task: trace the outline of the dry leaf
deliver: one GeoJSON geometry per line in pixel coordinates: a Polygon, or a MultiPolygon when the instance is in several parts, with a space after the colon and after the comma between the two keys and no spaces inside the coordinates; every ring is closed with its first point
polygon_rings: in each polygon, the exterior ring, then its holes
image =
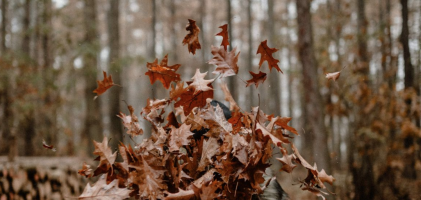
{"type": "Polygon", "coordinates": [[[252,84],[255,84],[256,89],[257,88],[259,84],[263,83],[266,79],[267,78],[267,74],[260,71],[259,72],[258,74],[254,73],[251,71],[248,72],[252,75],[252,79],[248,80],[247,79],[247,83],[246,87],[247,87],[252,84]]]}
{"type": "Polygon", "coordinates": [[[269,48],[267,45],[267,40],[266,40],[262,42],[261,43],[259,46],[256,54],[260,53],[261,54],[261,58],[259,64],[259,68],[261,67],[264,61],[267,61],[268,63],[269,69],[275,68],[279,73],[280,70],[282,74],[283,73],[280,69],[277,63],[280,61],[274,58],[273,58],[272,54],[278,50],[275,48],[269,48]]]}
{"type": "Polygon", "coordinates": [[[229,42],[228,25],[229,24],[225,24],[219,27],[220,28],[223,30],[221,32],[216,35],[218,36],[222,36],[223,38],[222,42],[220,46],[224,46],[224,49],[227,50],[227,46],[228,47],[230,43],[229,42]]]}
{"type": "Polygon", "coordinates": [[[198,36],[199,36],[200,29],[199,28],[196,24],[196,21],[189,19],[189,23],[186,28],[187,31],[191,31],[185,37],[183,41],[183,45],[188,44],[188,50],[193,54],[195,54],[196,49],[201,49],[201,47],[198,36]]]}
{"type": "Polygon", "coordinates": [[[102,175],[98,181],[96,182],[94,186],[90,186],[89,182],[85,188],[83,192],[79,197],[79,199],[100,200],[120,200],[128,198],[131,191],[126,188],[118,188],[117,183],[118,185],[118,180],[114,179],[111,183],[107,184],[106,183],[106,175],[102,175]]]}

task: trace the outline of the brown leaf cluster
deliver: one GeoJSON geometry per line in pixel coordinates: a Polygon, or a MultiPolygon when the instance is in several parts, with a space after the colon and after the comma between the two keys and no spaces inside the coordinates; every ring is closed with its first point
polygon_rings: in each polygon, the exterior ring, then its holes
{"type": "MultiPolygon", "coordinates": [[[[279,148],[284,157],[279,159],[283,166],[281,170],[290,173],[300,165],[308,170],[308,176],[301,182],[303,190],[308,190],[318,195],[323,194],[324,182],[332,184],[335,178],[327,175],[324,170],[318,171],[316,165],[312,166],[305,161],[292,143],[293,135],[298,135],[297,131],[288,125],[290,117],[276,117],[266,114],[258,107],[254,107],[248,112],[243,110],[238,106],[225,84],[221,84],[221,88],[225,95],[225,99],[230,103],[231,119],[226,119],[224,112],[218,103],[215,107],[211,104],[214,92],[213,83],[215,79],[204,79],[208,72],[202,73],[197,70],[191,81],[184,83],[176,72],[180,65],[168,66],[166,55],[159,65],[157,60],[148,64],[148,75],[152,83],[159,79],[165,88],[171,88],[167,99],[149,99],[139,115],[152,125],[151,136],[133,147],[120,143],[117,154],[108,145],[109,140],[105,137],[101,143],[94,140],[96,160],[100,162],[95,170],[85,163],[78,174],[88,177],[103,175],[93,187],[88,184],[80,199],[122,199],[130,196],[139,199],[249,199],[254,195],[262,194],[267,184],[263,176],[273,152],[273,148],[279,148]],[[122,157],[121,162],[116,162],[118,154],[122,157]],[[287,152],[290,146],[293,152],[287,152]]],[[[235,49],[231,52],[226,52],[227,40],[226,27],[222,26],[223,31],[219,35],[224,37],[222,47],[212,49],[214,57],[209,63],[217,65],[216,73],[220,73],[224,77],[237,74],[238,70],[237,62],[239,54],[235,55],[235,49]]],[[[128,105],[130,116],[123,113],[118,115],[130,136],[134,137],[143,133],[133,107],[128,105]]],[[[192,32],[184,39],[189,45],[189,52],[195,53],[198,29],[193,20],[189,20],[191,24],[186,28],[192,32]]],[[[276,49],[266,47],[260,47],[258,52],[262,53],[262,60],[268,60],[270,68],[274,67],[279,71],[277,60],[270,56],[276,49]]],[[[266,80],[266,74],[261,72],[257,74],[250,72],[254,78],[247,83],[257,85],[266,80]]]]}

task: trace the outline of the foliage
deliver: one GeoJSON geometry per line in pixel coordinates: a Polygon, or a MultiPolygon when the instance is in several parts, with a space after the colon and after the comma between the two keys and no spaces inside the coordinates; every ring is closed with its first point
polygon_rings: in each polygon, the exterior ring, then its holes
{"type": "MultiPolygon", "coordinates": [[[[277,117],[265,114],[259,107],[253,107],[250,112],[244,111],[237,105],[225,84],[220,86],[230,104],[232,115],[231,119],[226,119],[221,106],[211,106],[215,79],[204,79],[208,72],[202,73],[198,69],[190,82],[183,83],[176,71],[180,65],[167,66],[167,55],[159,66],[157,59],[152,63],[148,63],[148,75],[152,83],[157,80],[161,82],[165,88],[169,88],[171,82],[176,82],[172,86],[167,99],[148,100],[147,106],[139,114],[152,125],[152,136],[134,147],[120,143],[119,150],[123,162],[116,162],[117,153],[112,151],[105,136],[102,143],[95,142],[95,154],[100,163],[94,171],[85,163],[79,173],[87,177],[103,175],[93,188],[88,185],[80,199],[88,197],[97,198],[108,195],[119,195],[120,199],[128,196],[144,199],[235,199],[239,198],[250,199],[252,195],[261,194],[267,185],[263,176],[266,168],[270,166],[269,160],[272,156],[273,148],[278,148],[284,156],[279,160],[283,165],[282,170],[291,173],[299,164],[308,170],[308,176],[300,181],[302,188],[318,195],[325,194],[321,189],[325,189],[325,182],[331,184],[335,179],[323,170],[319,171],[316,165],[312,166],[302,157],[292,142],[293,136],[298,134],[296,130],[288,125],[290,117],[277,117]],[[165,110],[173,104],[174,110],[165,117],[165,110]],[[292,152],[288,152],[288,147],[292,147],[292,152]]],[[[224,25],[220,34],[224,37],[221,48],[211,47],[215,57],[209,62],[217,66],[214,72],[224,77],[238,74],[237,58],[239,54],[235,55],[235,49],[231,52],[226,52],[228,41],[226,31],[228,26],[224,25]]],[[[128,106],[131,115],[119,114],[128,134],[135,136],[143,133],[139,127],[137,118],[132,107],[128,106]]],[[[279,71],[278,60],[271,56],[276,49],[267,47],[267,42],[263,41],[258,51],[263,56],[260,64],[267,59],[271,70],[272,66],[279,71]]],[[[253,83],[257,86],[266,79],[266,73],[255,74],[250,72],[254,76],[246,85],[253,83]]],[[[192,31],[186,37],[185,41],[195,36],[198,29],[193,20],[189,20],[190,24],[186,29],[192,31]]],[[[189,51],[193,53],[200,44],[189,45],[189,51]]]]}

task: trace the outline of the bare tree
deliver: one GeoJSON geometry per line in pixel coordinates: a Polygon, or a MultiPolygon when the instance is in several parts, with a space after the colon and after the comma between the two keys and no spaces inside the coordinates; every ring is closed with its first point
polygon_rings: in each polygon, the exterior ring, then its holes
{"type": "Polygon", "coordinates": [[[298,40],[299,58],[302,66],[302,70],[304,89],[304,101],[305,107],[303,108],[306,113],[307,120],[311,128],[312,132],[306,134],[306,138],[310,134],[314,135],[314,140],[310,142],[314,143],[314,147],[313,152],[318,152],[313,155],[315,160],[317,160],[319,166],[327,171],[330,171],[330,159],[327,144],[327,132],[324,123],[324,118],[323,103],[321,94],[319,93],[320,89],[317,77],[317,64],[313,48],[312,23],[310,10],[311,0],[296,0],[298,29],[298,40]],[[322,147],[324,148],[317,148],[322,147]]]}
{"type": "Polygon", "coordinates": [[[83,67],[84,73],[84,78],[86,83],[85,94],[86,111],[85,118],[86,116],[84,127],[82,133],[82,137],[87,141],[85,141],[88,146],[87,151],[89,156],[93,151],[92,139],[98,141],[101,139],[103,127],[102,128],[101,110],[100,101],[98,100],[94,101],[92,97],[93,96],[93,92],[97,86],[95,81],[97,76],[97,59],[99,48],[98,34],[97,25],[97,21],[96,0],[84,0],[84,24],[85,30],[84,43],[85,47],[83,67]]]}
{"type": "MultiPolygon", "coordinates": [[[[121,71],[122,71],[119,60],[120,58],[120,39],[119,12],[119,8],[120,0],[109,0],[108,22],[108,31],[109,47],[110,51],[109,56],[109,72],[113,75],[113,79],[116,84],[121,83],[121,71]]],[[[110,89],[110,117],[111,125],[110,129],[111,133],[111,137],[116,141],[123,141],[123,129],[121,121],[117,119],[116,115],[121,111],[120,107],[121,101],[121,97],[122,93],[120,88],[116,87],[110,89]]]]}

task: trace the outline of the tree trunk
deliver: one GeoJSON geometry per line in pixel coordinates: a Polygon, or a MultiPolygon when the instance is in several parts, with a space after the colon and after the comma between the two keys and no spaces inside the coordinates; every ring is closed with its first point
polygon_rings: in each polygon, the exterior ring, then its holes
{"type": "MultiPolygon", "coordinates": [[[[247,29],[248,41],[247,70],[249,71],[253,71],[253,56],[254,58],[253,49],[253,43],[252,26],[253,22],[252,15],[252,0],[248,0],[247,9],[248,27],[247,29]]],[[[252,87],[250,87],[248,92],[249,92],[248,96],[248,100],[245,104],[246,106],[246,110],[249,109],[251,109],[252,106],[256,106],[256,104],[254,92],[254,88],[252,87]]]]}
{"type": "MultiPolygon", "coordinates": [[[[269,108],[272,111],[270,112],[276,116],[279,116],[281,113],[281,109],[282,101],[280,87],[280,73],[276,70],[274,70],[270,72],[269,71],[269,75],[270,89],[269,88],[270,97],[268,98],[269,108]]],[[[267,0],[268,6],[268,21],[267,26],[269,33],[269,43],[270,43],[275,46],[278,44],[277,39],[275,33],[274,14],[274,0],[267,0]]]]}
{"type": "MultiPolygon", "coordinates": [[[[156,4],[156,0],[152,0],[152,20],[151,24],[152,36],[151,53],[150,57],[152,62],[156,57],[156,39],[157,35],[156,30],[156,23],[157,13],[156,4]]],[[[157,82],[153,84],[151,88],[152,89],[151,93],[151,97],[152,99],[157,98],[158,91],[156,90],[158,89],[157,86],[158,82],[157,82]]]]}
{"type": "Polygon", "coordinates": [[[400,0],[402,8],[401,12],[402,14],[402,31],[400,37],[400,41],[402,44],[403,49],[404,67],[405,76],[404,81],[405,89],[408,89],[414,86],[414,69],[411,62],[411,58],[409,45],[409,41],[408,12],[408,0],[400,0]]]}
{"type": "Polygon", "coordinates": [[[1,30],[0,31],[1,35],[0,52],[4,55],[6,52],[6,36],[7,22],[8,18],[7,17],[8,5],[8,1],[6,0],[2,0],[1,3],[2,22],[1,26],[1,30]]]}
{"type": "MultiPolygon", "coordinates": [[[[358,0],[357,3],[357,25],[358,31],[357,35],[358,49],[358,56],[359,60],[358,67],[358,71],[368,76],[369,72],[369,66],[368,64],[369,60],[367,48],[367,20],[365,14],[365,0],[358,0]]],[[[368,77],[366,77],[365,82],[368,83],[368,77]]]]}
{"type": "MultiPolygon", "coordinates": [[[[228,35],[230,43],[228,49],[230,52],[232,49],[232,32],[233,28],[232,23],[232,4],[231,0],[227,0],[227,13],[228,31],[228,35]]],[[[237,99],[238,97],[236,85],[236,78],[238,77],[230,77],[228,84],[229,89],[234,99],[237,99]]]]}
{"type": "Polygon", "coordinates": [[[324,107],[321,94],[319,93],[320,89],[317,77],[317,65],[313,48],[312,29],[312,23],[310,10],[311,0],[296,0],[298,29],[298,41],[299,57],[302,67],[304,90],[304,94],[305,112],[307,112],[307,121],[310,124],[312,132],[306,133],[305,137],[311,134],[315,136],[313,142],[315,147],[313,150],[314,158],[320,169],[325,169],[326,171],[330,171],[330,159],[327,144],[327,132],[324,123],[324,107]]]}
{"type": "MultiPolygon", "coordinates": [[[[109,56],[109,71],[113,78],[114,83],[121,84],[121,69],[119,60],[120,56],[120,39],[119,30],[120,32],[119,23],[119,0],[110,0],[109,3],[110,7],[108,13],[108,31],[109,47],[110,51],[109,56]]],[[[111,124],[110,131],[110,135],[116,144],[117,143],[123,140],[123,129],[121,121],[115,116],[121,111],[120,106],[122,92],[120,87],[114,87],[109,90],[110,104],[110,110],[109,115],[111,124]]]]}
{"type": "Polygon", "coordinates": [[[103,129],[102,125],[100,100],[93,100],[93,91],[96,89],[97,85],[95,80],[97,80],[97,59],[99,48],[98,34],[97,25],[97,21],[96,0],[84,0],[84,17],[85,35],[84,42],[86,46],[86,51],[84,55],[84,64],[83,68],[84,72],[84,78],[86,83],[85,94],[86,109],[84,127],[82,133],[82,138],[84,138],[84,143],[87,147],[87,155],[91,155],[94,149],[92,141],[100,141],[101,139],[103,129]]]}
{"type": "Polygon", "coordinates": [[[25,0],[24,9],[24,15],[22,25],[23,23],[23,37],[21,50],[25,57],[29,57],[30,55],[30,25],[31,7],[31,0],[25,0]]]}

